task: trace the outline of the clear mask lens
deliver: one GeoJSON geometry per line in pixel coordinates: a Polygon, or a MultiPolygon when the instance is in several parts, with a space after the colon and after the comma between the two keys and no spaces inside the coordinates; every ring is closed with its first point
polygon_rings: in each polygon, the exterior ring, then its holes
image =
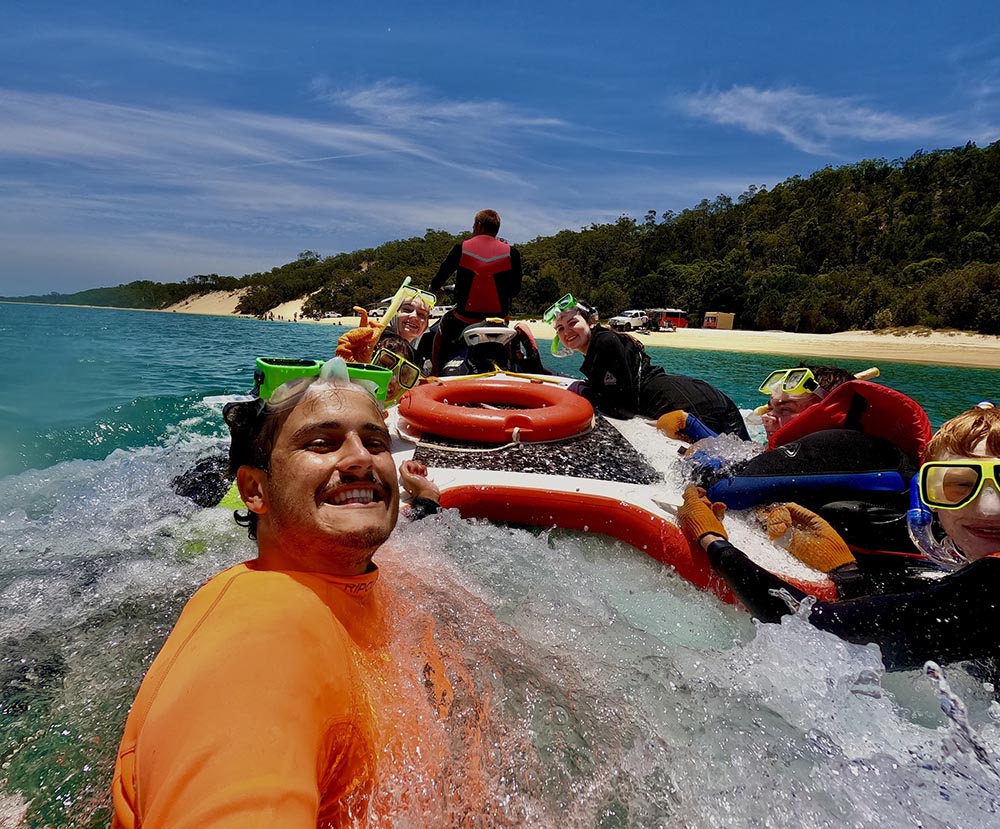
{"type": "Polygon", "coordinates": [[[959,509],[971,503],[980,493],[986,481],[990,481],[1000,489],[997,477],[998,461],[944,462],[925,463],[920,471],[920,498],[927,506],[938,509],[959,509]]]}

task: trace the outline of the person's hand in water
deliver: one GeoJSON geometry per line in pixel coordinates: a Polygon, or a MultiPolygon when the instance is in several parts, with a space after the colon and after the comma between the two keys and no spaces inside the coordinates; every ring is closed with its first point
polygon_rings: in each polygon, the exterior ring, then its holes
{"type": "Polygon", "coordinates": [[[405,491],[415,498],[423,498],[438,502],[440,498],[440,491],[438,487],[428,476],[429,471],[426,465],[419,461],[413,460],[403,461],[399,468],[400,479],[405,491]]]}
{"type": "Polygon", "coordinates": [[[382,331],[382,327],[369,325],[367,310],[356,308],[360,315],[359,327],[348,331],[339,338],[336,349],[336,356],[340,357],[349,362],[366,363],[370,361],[382,331]]]}
{"type": "Polygon", "coordinates": [[[722,523],[727,507],[720,502],[713,503],[707,497],[703,488],[692,485],[686,488],[683,494],[683,503],[677,510],[678,525],[688,538],[705,546],[718,539],[728,539],[728,535],[722,523]]]}
{"type": "Polygon", "coordinates": [[[819,515],[795,503],[782,503],[763,508],[757,510],[757,517],[764,525],[771,540],[786,549],[802,562],[826,574],[845,565],[855,563],[855,558],[839,534],[819,515]]]}

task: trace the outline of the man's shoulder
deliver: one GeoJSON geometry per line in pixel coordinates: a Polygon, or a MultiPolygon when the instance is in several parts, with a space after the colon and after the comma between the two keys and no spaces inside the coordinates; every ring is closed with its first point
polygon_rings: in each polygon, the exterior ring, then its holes
{"type": "Polygon", "coordinates": [[[325,588],[320,578],[307,575],[256,569],[251,562],[244,562],[214,576],[196,592],[185,608],[184,614],[202,618],[210,616],[229,618],[235,625],[252,619],[255,627],[260,628],[272,622],[284,625],[297,618],[306,621],[317,615],[326,616],[329,612],[322,597],[325,588]]]}

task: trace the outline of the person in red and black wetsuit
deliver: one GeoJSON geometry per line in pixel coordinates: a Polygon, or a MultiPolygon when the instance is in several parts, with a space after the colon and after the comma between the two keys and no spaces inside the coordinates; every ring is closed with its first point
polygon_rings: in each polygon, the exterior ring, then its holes
{"type": "Polygon", "coordinates": [[[495,210],[482,210],[475,216],[472,238],[454,246],[440,267],[429,288],[440,295],[448,278],[455,274],[455,308],[444,315],[439,324],[433,345],[433,374],[440,373],[447,354],[458,341],[462,332],[467,326],[481,322],[490,317],[509,318],[511,300],[519,293],[522,283],[522,272],[520,255],[517,249],[496,238],[500,228],[500,217],[495,210]]]}

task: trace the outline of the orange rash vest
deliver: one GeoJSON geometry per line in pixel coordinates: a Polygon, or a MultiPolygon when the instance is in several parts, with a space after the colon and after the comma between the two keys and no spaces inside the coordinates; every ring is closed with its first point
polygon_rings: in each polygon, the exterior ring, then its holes
{"type": "Polygon", "coordinates": [[[266,828],[284,829],[363,824],[374,780],[377,725],[359,667],[359,655],[383,647],[386,627],[377,570],[358,577],[339,578],[303,573],[256,570],[254,561],[233,567],[210,580],[192,597],[142,683],[127,720],[112,783],[114,811],[112,826],[122,829],[266,828]]]}

